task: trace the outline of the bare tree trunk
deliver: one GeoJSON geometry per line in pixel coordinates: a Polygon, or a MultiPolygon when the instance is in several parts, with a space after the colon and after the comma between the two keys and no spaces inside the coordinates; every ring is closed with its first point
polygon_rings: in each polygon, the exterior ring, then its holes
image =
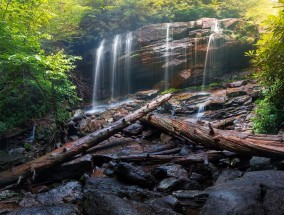
{"type": "Polygon", "coordinates": [[[143,122],[144,121],[160,129],[162,129],[174,135],[185,138],[212,148],[229,150],[237,153],[251,155],[255,155],[269,157],[275,157],[284,158],[284,136],[278,135],[268,135],[258,134],[256,135],[239,132],[231,130],[222,130],[214,128],[209,124],[208,126],[201,126],[196,123],[185,121],[181,119],[173,118],[166,116],[155,114],[151,114],[143,118],[143,122]]]}
{"type": "Polygon", "coordinates": [[[19,183],[22,179],[29,177],[33,178],[42,171],[49,168],[67,161],[73,158],[74,156],[84,152],[88,149],[96,145],[110,137],[114,134],[136,121],[148,113],[152,111],[171,98],[171,94],[166,94],[154,100],[145,106],[136,111],[132,113],[120,120],[105,128],[90,134],[73,142],[67,143],[61,147],[45,155],[27,163],[15,167],[11,170],[5,171],[0,174],[0,187],[11,184],[17,182],[19,183]]]}

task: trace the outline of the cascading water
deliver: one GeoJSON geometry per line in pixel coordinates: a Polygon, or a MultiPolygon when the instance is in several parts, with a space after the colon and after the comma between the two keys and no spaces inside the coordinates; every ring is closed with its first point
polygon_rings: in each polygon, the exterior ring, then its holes
{"type": "Polygon", "coordinates": [[[208,75],[210,78],[210,67],[213,67],[215,62],[215,55],[214,50],[210,51],[212,50],[210,49],[214,49],[214,41],[216,37],[222,34],[222,30],[219,25],[218,21],[217,19],[211,27],[211,29],[212,33],[210,34],[207,46],[206,55],[204,64],[203,81],[202,86],[204,87],[207,81],[206,79],[208,75]],[[209,59],[210,57],[210,61],[209,59]]]}
{"type": "Polygon", "coordinates": [[[169,57],[170,53],[169,50],[170,46],[169,48],[170,36],[170,23],[168,23],[166,27],[166,37],[165,54],[165,71],[164,80],[166,85],[168,85],[169,79],[169,57]]]}
{"type": "Polygon", "coordinates": [[[129,94],[131,91],[130,75],[131,67],[131,59],[132,45],[133,37],[132,32],[128,32],[130,33],[127,33],[126,37],[125,54],[125,76],[126,88],[124,94],[129,94]]]}
{"type": "Polygon", "coordinates": [[[94,79],[93,90],[92,109],[96,109],[95,108],[97,105],[97,99],[99,96],[100,90],[101,90],[103,86],[102,87],[103,80],[101,80],[104,73],[104,46],[105,40],[102,40],[102,41],[99,47],[96,52],[96,63],[94,69],[94,79]]]}
{"type": "Polygon", "coordinates": [[[202,118],[204,115],[205,109],[205,105],[203,104],[201,104],[198,109],[197,118],[198,119],[202,118]]]}
{"type": "MultiPolygon", "coordinates": [[[[210,34],[208,42],[206,51],[206,55],[204,65],[203,80],[202,87],[204,88],[207,81],[206,79],[208,75],[209,78],[210,77],[211,67],[213,67],[215,63],[215,56],[214,49],[215,49],[214,45],[214,41],[216,37],[221,35],[222,34],[222,30],[219,25],[218,20],[216,20],[211,27],[211,31],[212,33],[210,34]],[[211,50],[212,49],[214,50],[211,50]]],[[[201,104],[198,109],[197,118],[201,118],[204,116],[205,108],[205,104],[201,104]]]]}
{"type": "Polygon", "coordinates": [[[119,85],[118,74],[119,70],[118,59],[120,57],[121,47],[121,37],[120,35],[116,35],[113,42],[112,49],[112,65],[111,82],[111,100],[113,100],[118,97],[119,93],[119,88],[118,90],[119,85]]]}

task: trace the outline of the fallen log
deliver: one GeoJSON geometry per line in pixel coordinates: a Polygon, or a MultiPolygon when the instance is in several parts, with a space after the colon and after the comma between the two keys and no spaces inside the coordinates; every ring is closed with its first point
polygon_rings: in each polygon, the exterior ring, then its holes
{"type": "Polygon", "coordinates": [[[57,149],[45,155],[27,163],[12,168],[12,170],[8,170],[0,173],[0,187],[11,184],[16,182],[19,183],[23,179],[30,177],[35,180],[36,175],[45,170],[49,168],[62,163],[70,160],[76,155],[86,152],[86,150],[94,146],[107,139],[119,131],[120,131],[132,123],[136,121],[158,107],[166,101],[170,99],[172,95],[170,94],[166,94],[154,100],[138,110],[128,115],[120,120],[105,128],[97,131],[75,141],[68,143],[57,149]]]}
{"type": "Polygon", "coordinates": [[[172,118],[162,115],[154,114],[150,114],[142,119],[143,121],[148,123],[153,126],[166,131],[171,134],[185,138],[204,145],[211,148],[223,149],[235,152],[241,154],[250,155],[254,155],[268,157],[275,157],[284,158],[284,136],[278,135],[251,134],[229,130],[223,130],[217,129],[212,127],[210,123],[206,126],[198,125],[197,123],[186,121],[176,118],[172,118]]]}
{"type": "Polygon", "coordinates": [[[204,152],[203,152],[186,156],[166,155],[159,155],[143,153],[141,154],[122,156],[100,155],[93,155],[94,163],[97,164],[101,164],[105,162],[110,162],[111,160],[115,161],[128,162],[138,162],[159,163],[168,163],[168,162],[180,164],[188,164],[199,163],[218,160],[222,158],[228,157],[232,157],[235,155],[231,153],[230,153],[212,150],[204,152]]]}

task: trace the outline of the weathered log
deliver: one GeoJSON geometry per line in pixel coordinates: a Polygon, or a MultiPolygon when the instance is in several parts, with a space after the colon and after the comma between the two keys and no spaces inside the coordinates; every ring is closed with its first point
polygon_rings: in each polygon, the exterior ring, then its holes
{"type": "Polygon", "coordinates": [[[284,136],[278,135],[251,134],[229,130],[222,130],[214,128],[209,123],[208,126],[201,126],[196,123],[182,120],[177,118],[172,118],[165,116],[156,114],[152,114],[147,116],[142,120],[158,128],[165,130],[171,134],[183,137],[212,148],[229,150],[240,154],[253,155],[268,157],[275,157],[284,158],[284,136]]]}
{"type": "Polygon", "coordinates": [[[222,158],[234,156],[231,152],[228,156],[228,153],[219,151],[212,150],[205,152],[204,152],[199,153],[186,156],[161,155],[149,154],[146,153],[134,155],[121,156],[101,155],[93,155],[94,162],[108,162],[112,160],[116,161],[129,162],[139,162],[158,163],[168,163],[168,162],[180,164],[188,164],[219,160],[222,158]]]}
{"type": "Polygon", "coordinates": [[[138,110],[128,115],[120,120],[105,128],[90,134],[73,142],[67,143],[61,147],[45,155],[27,163],[15,167],[10,171],[5,171],[0,174],[0,187],[14,183],[19,182],[23,179],[30,177],[34,178],[38,174],[42,171],[54,166],[62,163],[67,161],[71,159],[76,155],[86,152],[86,150],[98,144],[129,125],[130,124],[136,121],[145,115],[158,107],[163,103],[171,98],[171,94],[166,94],[154,100],[138,110]]]}

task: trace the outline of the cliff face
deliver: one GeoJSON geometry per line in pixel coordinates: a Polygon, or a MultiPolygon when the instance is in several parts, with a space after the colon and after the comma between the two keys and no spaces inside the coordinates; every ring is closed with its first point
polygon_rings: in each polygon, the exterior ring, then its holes
{"type": "Polygon", "coordinates": [[[205,83],[220,81],[223,75],[237,71],[248,66],[248,59],[244,57],[244,52],[251,48],[249,44],[243,44],[233,39],[231,35],[236,33],[236,29],[240,21],[237,19],[228,19],[218,20],[219,25],[223,29],[223,33],[216,36],[208,49],[209,38],[212,33],[211,28],[217,20],[210,18],[204,18],[199,20],[190,22],[180,22],[170,24],[170,38],[168,51],[166,47],[166,34],[167,24],[159,24],[146,26],[139,29],[135,32],[136,44],[132,61],[133,82],[137,82],[146,80],[152,84],[152,86],[164,79],[164,74],[167,66],[169,73],[169,83],[171,87],[185,87],[195,85],[200,85],[204,80],[204,70],[206,70],[206,74],[205,83]],[[207,62],[205,66],[206,54],[207,52],[207,62]],[[165,62],[168,58],[168,63],[165,62]]]}
{"type": "MultiPolygon", "coordinates": [[[[240,35],[239,28],[241,21],[233,18],[229,19],[217,20],[213,18],[203,18],[198,21],[156,24],[145,26],[133,32],[130,73],[126,84],[125,73],[125,60],[127,56],[125,54],[126,46],[125,41],[126,35],[121,35],[120,55],[117,59],[116,68],[116,77],[118,81],[118,91],[127,85],[131,86],[130,92],[135,92],[139,90],[158,88],[160,89],[166,86],[178,88],[206,84],[220,81],[225,75],[228,79],[230,73],[239,71],[249,65],[248,59],[244,56],[244,52],[251,49],[251,45],[247,43],[242,43],[234,39],[235,35],[240,35]],[[168,71],[168,80],[166,84],[165,77],[165,71],[168,71]],[[213,29],[217,22],[220,30],[213,29]]],[[[110,87],[112,80],[112,73],[113,67],[112,63],[113,49],[112,40],[108,40],[105,44],[104,80],[99,80],[102,81],[101,98],[106,98],[110,97],[110,87]]],[[[95,58],[96,54],[94,49],[93,55],[95,58]]]]}

